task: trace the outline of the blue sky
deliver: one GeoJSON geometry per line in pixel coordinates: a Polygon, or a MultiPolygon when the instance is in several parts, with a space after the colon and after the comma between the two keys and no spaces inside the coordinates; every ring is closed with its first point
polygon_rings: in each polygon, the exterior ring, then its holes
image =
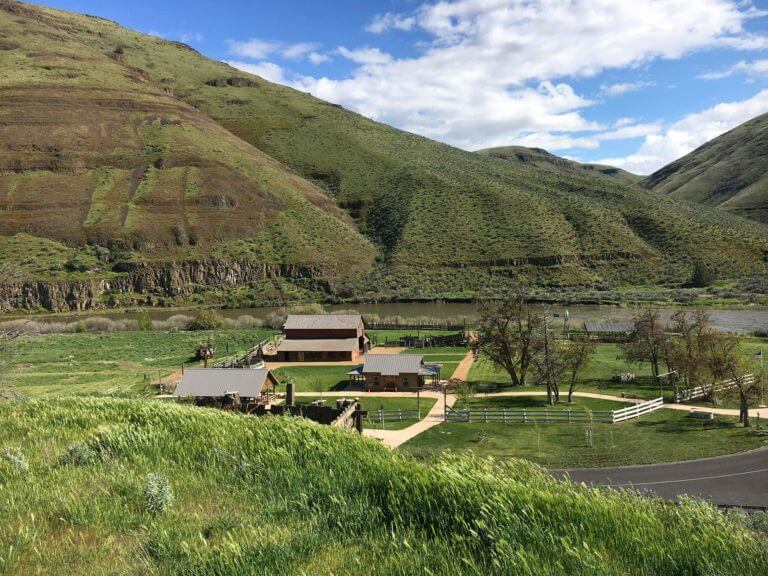
{"type": "Polygon", "coordinates": [[[308,0],[258,1],[142,0],[122,1],[48,0],[50,6],[103,16],[140,31],[187,43],[210,57],[341,104],[383,122],[467,149],[513,144],[537,146],[576,160],[610,162],[638,173],[650,173],[719,134],[768,109],[768,0],[449,0],[426,2],[415,0],[308,0]]]}

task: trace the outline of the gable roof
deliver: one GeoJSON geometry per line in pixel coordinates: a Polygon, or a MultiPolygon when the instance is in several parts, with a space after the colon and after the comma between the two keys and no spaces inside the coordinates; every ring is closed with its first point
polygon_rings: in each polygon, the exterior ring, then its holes
{"type": "Polygon", "coordinates": [[[175,396],[186,397],[195,396],[218,397],[237,392],[242,397],[255,397],[260,395],[270,374],[269,370],[265,368],[257,369],[217,368],[186,369],[184,374],[174,393],[175,396]]]}
{"type": "Polygon", "coordinates": [[[365,356],[364,364],[362,369],[362,373],[377,373],[386,376],[395,376],[401,374],[418,374],[423,360],[423,355],[407,354],[370,354],[365,356]]]}
{"type": "Polygon", "coordinates": [[[326,352],[353,352],[358,349],[359,343],[357,338],[350,338],[348,339],[285,339],[278,345],[277,352],[309,351],[326,352]]]}
{"type": "Polygon", "coordinates": [[[363,322],[362,316],[358,314],[323,314],[317,315],[289,314],[284,325],[284,329],[288,330],[295,329],[357,329],[359,325],[363,322]]]}

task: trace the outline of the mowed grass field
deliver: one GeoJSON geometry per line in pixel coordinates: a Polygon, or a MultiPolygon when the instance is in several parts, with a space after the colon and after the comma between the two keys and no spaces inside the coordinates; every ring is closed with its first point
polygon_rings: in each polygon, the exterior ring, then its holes
{"type": "MultiPolygon", "coordinates": [[[[482,457],[490,456],[502,460],[525,458],[542,465],[555,468],[624,466],[685,460],[734,453],[757,448],[768,444],[768,436],[756,430],[738,427],[735,418],[717,416],[714,421],[696,420],[687,417],[685,412],[662,409],[638,419],[616,424],[595,424],[474,423],[443,423],[417,436],[399,448],[401,452],[426,460],[437,458],[445,451],[467,451],[482,457]]],[[[542,397],[529,397],[485,399],[477,396],[470,405],[477,409],[479,418],[484,406],[496,409],[516,407],[543,408],[542,397]]],[[[608,410],[623,408],[623,403],[577,397],[571,408],[581,410],[608,410]]],[[[558,409],[567,409],[568,405],[560,405],[558,409]]]]}
{"type": "Polygon", "coordinates": [[[188,366],[198,364],[195,355],[196,345],[203,343],[211,343],[215,350],[215,360],[231,355],[245,351],[270,335],[273,331],[260,329],[230,329],[224,330],[197,332],[128,331],[124,332],[26,335],[11,341],[0,359],[0,388],[9,388],[30,396],[70,394],[101,394],[105,393],[134,395],[148,393],[147,381],[154,383],[180,370],[183,362],[188,366]]]}

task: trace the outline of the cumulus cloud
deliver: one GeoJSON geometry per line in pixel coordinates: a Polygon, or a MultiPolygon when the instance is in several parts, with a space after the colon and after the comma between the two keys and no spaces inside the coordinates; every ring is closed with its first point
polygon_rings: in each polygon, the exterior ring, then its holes
{"type": "Polygon", "coordinates": [[[227,60],[224,62],[231,66],[238,69],[261,77],[269,81],[282,84],[288,84],[285,70],[280,66],[271,62],[266,62],[252,63],[240,61],[227,60]]]}
{"type": "Polygon", "coordinates": [[[380,34],[391,29],[395,29],[407,31],[411,30],[417,22],[414,16],[392,13],[377,14],[365,28],[366,31],[376,34],[380,34]]]}
{"type": "MultiPolygon", "coordinates": [[[[469,149],[544,138],[533,134],[553,134],[594,129],[581,113],[591,103],[579,95],[565,79],[594,76],[604,70],[636,67],[653,60],[675,58],[722,43],[758,42],[744,31],[744,22],[755,14],[753,9],[742,2],[727,0],[638,0],[631,2],[614,0],[445,0],[424,4],[408,16],[414,19],[408,27],[418,28],[429,37],[420,54],[410,58],[395,58],[373,47],[339,48],[338,53],[360,65],[345,78],[307,77],[293,79],[292,85],[386,123],[469,149]]],[[[380,33],[404,19],[403,14],[378,16],[368,28],[380,33]]],[[[605,88],[615,94],[643,87],[639,82],[605,88]]],[[[573,140],[592,147],[593,139],[573,140]]],[[[566,139],[546,136],[547,141],[566,139]]]]}
{"type": "Polygon", "coordinates": [[[649,174],[678,158],[682,157],[713,138],[760,114],[768,112],[768,90],[763,90],[750,99],[738,102],[722,103],[700,112],[688,115],[663,130],[649,134],[635,153],[622,158],[607,158],[599,162],[617,166],[639,174],[649,174]]]}
{"type": "Polygon", "coordinates": [[[606,85],[601,85],[600,89],[602,93],[611,96],[618,96],[630,92],[638,91],[645,87],[651,86],[655,83],[649,82],[630,82],[626,83],[621,83],[606,85]]]}
{"type": "Polygon", "coordinates": [[[764,76],[768,74],[768,59],[760,59],[749,62],[742,60],[729,68],[718,72],[708,72],[700,75],[699,77],[705,79],[720,79],[739,74],[744,74],[750,77],[764,76]]]}
{"type": "Polygon", "coordinates": [[[229,40],[227,43],[231,54],[244,58],[255,60],[264,60],[274,55],[278,55],[291,60],[298,60],[306,56],[312,58],[313,53],[315,60],[324,57],[316,51],[321,47],[318,43],[309,42],[295,43],[286,43],[270,41],[256,38],[252,38],[244,41],[229,40]]]}
{"type": "Polygon", "coordinates": [[[308,58],[313,64],[319,64],[331,61],[333,59],[328,55],[314,51],[309,53],[308,58]]]}

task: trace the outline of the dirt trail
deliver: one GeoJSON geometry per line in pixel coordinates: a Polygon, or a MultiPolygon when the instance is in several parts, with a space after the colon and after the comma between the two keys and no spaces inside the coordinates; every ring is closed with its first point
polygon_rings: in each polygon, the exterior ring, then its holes
{"type": "Polygon", "coordinates": [[[468,377],[471,368],[475,361],[475,357],[472,351],[470,349],[455,370],[451,377],[452,379],[466,381],[468,377]]]}

